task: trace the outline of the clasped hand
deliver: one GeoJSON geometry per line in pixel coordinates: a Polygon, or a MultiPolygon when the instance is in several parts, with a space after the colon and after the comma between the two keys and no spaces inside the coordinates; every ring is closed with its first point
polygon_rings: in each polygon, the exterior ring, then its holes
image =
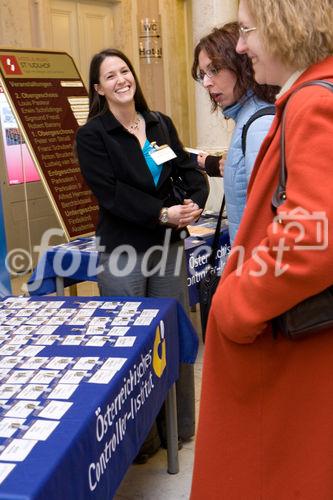
{"type": "Polygon", "coordinates": [[[176,226],[179,229],[191,224],[199,218],[202,211],[197,204],[190,199],[185,199],[183,205],[175,205],[168,208],[168,216],[169,222],[172,226],[176,226]]]}

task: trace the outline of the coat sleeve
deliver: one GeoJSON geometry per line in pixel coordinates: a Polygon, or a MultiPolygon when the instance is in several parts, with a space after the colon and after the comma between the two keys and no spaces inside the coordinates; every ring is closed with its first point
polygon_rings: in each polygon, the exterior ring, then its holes
{"type": "Polygon", "coordinates": [[[205,162],[205,170],[208,176],[213,177],[222,177],[219,168],[219,162],[222,157],[222,156],[207,155],[205,162]]]}
{"type": "Polygon", "coordinates": [[[167,115],[162,115],[167,125],[169,133],[170,145],[177,156],[176,160],[172,160],[173,168],[181,174],[184,182],[186,191],[190,197],[199,207],[204,208],[209,192],[209,185],[205,174],[198,167],[196,160],[192,158],[189,153],[184,150],[183,145],[180,140],[176,129],[171,119],[167,115]]]}
{"type": "MultiPolygon", "coordinates": [[[[266,235],[255,252],[239,267],[222,279],[213,300],[212,312],[220,326],[220,333],[232,340],[241,343],[251,343],[264,330],[267,322],[309,297],[318,293],[333,284],[333,245],[329,238],[332,233],[333,211],[332,195],[333,189],[333,149],[331,145],[333,130],[333,98],[327,90],[310,87],[294,95],[287,112],[286,142],[287,186],[287,201],[278,208],[278,219],[266,227],[266,235]]],[[[249,201],[256,195],[254,182],[249,201]]],[[[242,248],[236,248],[231,258],[236,259],[236,255],[242,248]]],[[[269,149],[265,156],[268,162],[269,149]]]]}
{"type": "Polygon", "coordinates": [[[269,130],[275,115],[265,115],[252,122],[250,126],[247,131],[246,138],[245,163],[247,182],[249,181],[255,161],[262,143],[269,130]]]}
{"type": "Polygon", "coordinates": [[[98,130],[93,130],[83,127],[77,132],[76,143],[77,151],[80,167],[83,175],[88,185],[96,197],[100,206],[114,215],[123,219],[148,228],[155,228],[158,224],[158,217],[163,204],[161,200],[120,180],[115,178],[111,160],[108,154],[101,135],[98,130]]]}

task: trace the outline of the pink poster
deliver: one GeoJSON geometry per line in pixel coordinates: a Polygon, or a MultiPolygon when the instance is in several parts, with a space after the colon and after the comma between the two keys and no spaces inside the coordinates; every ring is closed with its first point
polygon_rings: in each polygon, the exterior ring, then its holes
{"type": "Polygon", "coordinates": [[[8,182],[10,185],[19,184],[25,182],[30,182],[39,181],[40,177],[28,150],[23,138],[20,133],[17,123],[2,88],[0,86],[0,111],[1,131],[3,139],[5,157],[6,161],[8,182]]]}

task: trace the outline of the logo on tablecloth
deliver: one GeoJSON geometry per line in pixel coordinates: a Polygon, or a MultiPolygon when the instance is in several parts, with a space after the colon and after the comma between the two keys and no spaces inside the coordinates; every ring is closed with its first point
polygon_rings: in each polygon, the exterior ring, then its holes
{"type": "Polygon", "coordinates": [[[166,364],[166,341],[164,331],[164,322],[160,320],[160,323],[156,330],[154,343],[153,350],[153,369],[156,375],[160,378],[165,370],[166,364]]]}

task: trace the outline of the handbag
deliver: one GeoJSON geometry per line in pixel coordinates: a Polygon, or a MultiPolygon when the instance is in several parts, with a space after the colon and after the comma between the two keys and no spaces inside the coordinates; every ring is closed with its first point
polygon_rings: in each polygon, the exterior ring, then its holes
{"type": "MultiPolygon", "coordinates": [[[[180,204],[183,204],[185,198],[191,198],[187,193],[184,181],[177,168],[177,170],[174,175],[169,178],[171,183],[170,188],[170,192],[168,197],[165,201],[166,205],[169,206],[180,204]]],[[[167,144],[170,145],[170,136],[169,131],[165,122],[162,116],[159,112],[151,112],[155,118],[157,118],[163,131],[167,144]]]]}
{"type": "MultiPolygon", "coordinates": [[[[275,335],[280,332],[287,338],[291,340],[297,340],[322,331],[328,328],[333,328],[333,286],[331,286],[321,292],[306,299],[289,310],[272,320],[273,331],[275,335]]],[[[285,155],[285,119],[288,102],[283,112],[281,130],[280,155],[280,165],[279,184],[272,199],[272,206],[275,211],[286,199],[286,185],[287,173],[285,155]]],[[[312,85],[317,85],[322,86],[333,92],[333,84],[329,82],[321,80],[315,80],[304,83],[294,93],[298,92],[301,88],[312,85]]]]}
{"type": "Polygon", "coordinates": [[[213,296],[217,288],[220,278],[220,277],[216,272],[215,262],[220,241],[220,235],[221,225],[225,203],[225,196],[223,196],[222,202],[212,243],[211,248],[211,252],[209,257],[205,275],[198,285],[198,290],[200,309],[200,315],[202,331],[202,337],[204,343],[205,341],[207,322],[213,296]]]}

